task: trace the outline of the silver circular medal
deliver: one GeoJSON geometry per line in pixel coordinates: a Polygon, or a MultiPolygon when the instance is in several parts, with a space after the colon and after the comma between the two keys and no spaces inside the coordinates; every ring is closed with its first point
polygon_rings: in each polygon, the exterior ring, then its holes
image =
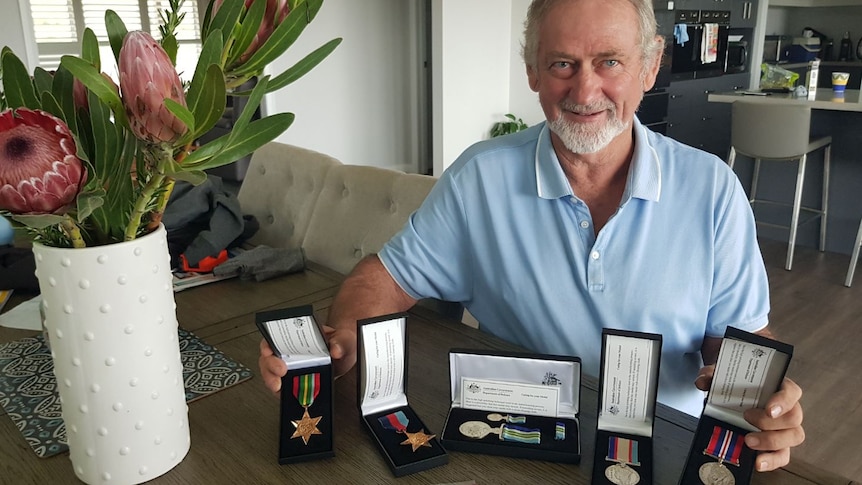
{"type": "Polygon", "coordinates": [[[701,466],[699,470],[699,477],[704,485],[735,485],[735,480],[733,474],[727,467],[720,463],[714,462],[710,462],[701,466]]]}
{"type": "Polygon", "coordinates": [[[506,420],[507,416],[497,413],[490,413],[492,414],[488,414],[487,419],[491,421],[501,421],[506,420]]]}
{"type": "Polygon", "coordinates": [[[481,439],[491,433],[492,428],[486,423],[479,421],[467,421],[459,426],[459,431],[465,436],[470,438],[481,439]]]}
{"type": "Polygon", "coordinates": [[[608,480],[616,485],[636,485],[640,480],[639,474],[632,468],[624,464],[618,463],[608,467],[605,471],[605,475],[608,480]]]}

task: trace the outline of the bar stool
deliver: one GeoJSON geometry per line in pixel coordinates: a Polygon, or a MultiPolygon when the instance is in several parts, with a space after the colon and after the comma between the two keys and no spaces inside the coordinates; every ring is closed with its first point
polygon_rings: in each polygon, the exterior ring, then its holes
{"type": "Polygon", "coordinates": [[[789,225],[771,224],[759,221],[758,223],[789,229],[788,249],[785,270],[791,270],[799,221],[800,211],[813,214],[812,219],[820,217],[820,251],[824,251],[827,225],[828,194],[832,137],[827,136],[814,139],[810,138],[810,107],[803,105],[763,103],[747,101],[737,101],[732,104],[731,147],[728,161],[729,166],[733,168],[737,154],[755,159],[749,201],[753,206],[758,202],[793,208],[789,225]],[[761,165],[762,161],[798,162],[794,196],[792,204],[756,198],[761,165]],[[801,206],[807,154],[825,147],[821,207],[818,209],[801,206]]]}
{"type": "Polygon", "coordinates": [[[860,248],[862,248],[862,221],[860,221],[860,225],[858,231],[847,274],[845,281],[845,286],[850,288],[860,252],[860,248]]]}

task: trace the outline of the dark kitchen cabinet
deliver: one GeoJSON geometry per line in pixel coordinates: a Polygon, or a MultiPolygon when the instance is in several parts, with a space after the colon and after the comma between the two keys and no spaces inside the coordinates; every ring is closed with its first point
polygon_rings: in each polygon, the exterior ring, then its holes
{"type": "Polygon", "coordinates": [[[730,143],[730,104],[722,103],[711,103],[707,100],[709,93],[733,91],[748,88],[748,73],[673,82],[669,88],[667,135],[681,142],[714,154],[723,159],[727,159],[730,143]]]}

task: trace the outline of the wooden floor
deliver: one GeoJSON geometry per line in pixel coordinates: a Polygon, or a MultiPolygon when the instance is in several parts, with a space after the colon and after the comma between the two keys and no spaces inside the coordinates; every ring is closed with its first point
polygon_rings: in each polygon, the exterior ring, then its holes
{"type": "Polygon", "coordinates": [[[846,288],[843,284],[850,259],[848,255],[821,252],[808,248],[797,248],[791,272],[784,270],[786,243],[762,240],[761,245],[771,285],[771,302],[770,327],[778,339],[794,345],[795,349],[788,375],[804,389],[802,401],[805,417],[806,442],[792,452],[794,456],[851,479],[862,482],[862,374],[859,369],[862,358],[862,270],[857,269],[854,287],[846,288]]]}

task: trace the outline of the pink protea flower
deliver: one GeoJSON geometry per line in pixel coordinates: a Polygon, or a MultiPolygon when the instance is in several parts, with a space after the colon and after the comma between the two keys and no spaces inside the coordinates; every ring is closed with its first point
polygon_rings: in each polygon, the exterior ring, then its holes
{"type": "MultiPolygon", "coordinates": [[[[290,8],[287,0],[266,0],[266,5],[264,17],[252,42],[243,54],[238,59],[238,63],[244,63],[249,59],[272,34],[277,26],[286,18],[290,11],[290,8]]],[[[212,15],[214,16],[218,10],[225,1],[242,1],[240,0],[214,0],[212,15]]],[[[245,4],[246,10],[250,8],[255,0],[245,0],[245,4]]]]}
{"type": "Polygon", "coordinates": [[[69,129],[63,121],[47,112],[20,108],[0,113],[0,208],[16,214],[41,214],[58,213],[73,202],[81,186],[86,182],[86,171],[78,157],[75,142],[69,129]]]}
{"type": "Polygon", "coordinates": [[[189,129],[165,107],[164,99],[168,98],[186,107],[185,94],[179,77],[168,56],[161,46],[148,33],[140,31],[128,32],[124,39],[119,58],[119,75],[122,98],[132,131],[139,139],[152,143],[173,143],[189,129]]]}

